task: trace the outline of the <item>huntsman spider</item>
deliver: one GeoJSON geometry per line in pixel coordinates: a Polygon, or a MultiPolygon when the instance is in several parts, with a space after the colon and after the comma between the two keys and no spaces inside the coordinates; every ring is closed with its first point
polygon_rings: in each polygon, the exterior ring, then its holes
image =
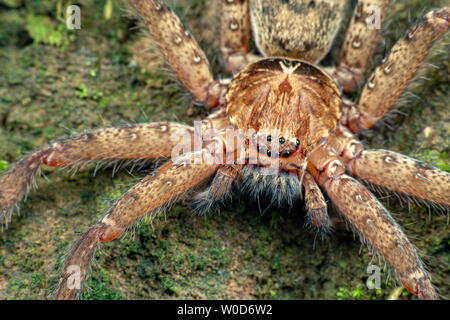
{"type": "Polygon", "coordinates": [[[235,189],[248,193],[252,197],[262,196],[271,198],[275,203],[293,206],[296,200],[305,197],[308,221],[320,232],[327,232],[334,224],[328,213],[324,192],[343,217],[372,249],[387,261],[407,290],[421,299],[435,299],[437,295],[418,253],[401,228],[374,195],[354,177],[396,192],[448,207],[450,203],[450,174],[432,166],[394,152],[383,150],[365,150],[355,135],[371,127],[389,111],[415,73],[431,46],[448,29],[450,8],[435,9],[427,13],[407,31],[365,83],[358,102],[354,103],[345,98],[344,94],[355,90],[361,82],[379,38],[380,29],[370,24],[369,7],[377,6],[381,22],[385,16],[388,0],[359,0],[341,48],[340,59],[336,67],[321,68],[318,64],[330,48],[346,9],[347,1],[333,0],[292,0],[286,1],[264,0],[220,0],[220,41],[222,57],[227,71],[234,75],[231,79],[215,80],[203,51],[172,10],[162,0],[129,0],[139,13],[167,61],[179,79],[198,101],[215,111],[197,127],[174,123],[150,123],[96,130],[61,139],[24,157],[0,178],[0,214],[6,216],[22,197],[41,166],[62,167],[81,161],[127,159],[170,159],[117,199],[102,218],[82,235],[67,257],[55,295],[55,299],[75,299],[81,289],[72,285],[74,275],[84,281],[95,250],[99,243],[116,239],[134,222],[180,196],[201,183],[210,181],[209,186],[194,196],[197,210],[207,210],[227,197],[235,189]],[[252,28],[260,56],[250,53],[249,46],[252,28]]]}

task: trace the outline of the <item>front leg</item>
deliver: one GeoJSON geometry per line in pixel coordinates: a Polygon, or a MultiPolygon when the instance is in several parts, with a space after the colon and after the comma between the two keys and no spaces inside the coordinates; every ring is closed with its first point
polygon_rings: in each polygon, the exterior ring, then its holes
{"type": "Polygon", "coordinates": [[[315,158],[323,161],[314,161],[309,167],[310,171],[325,189],[331,200],[335,204],[342,214],[360,234],[362,241],[367,241],[394,269],[406,289],[413,294],[417,295],[421,299],[437,299],[436,293],[431,283],[429,274],[426,272],[423,264],[414,247],[409,241],[399,225],[393,219],[389,213],[369,191],[356,180],[346,175],[343,163],[331,156],[329,160],[323,160],[323,157],[315,158]]]}
{"type": "Polygon", "coordinates": [[[436,299],[437,297],[434,289],[431,283],[429,274],[425,270],[424,266],[414,247],[407,238],[401,228],[393,219],[388,212],[368,190],[357,181],[345,175],[331,177],[325,182],[324,187],[333,202],[343,214],[362,236],[362,240],[367,240],[372,247],[393,267],[405,288],[412,294],[418,295],[419,299],[436,299]]]}
{"type": "Polygon", "coordinates": [[[333,151],[341,157],[348,171],[354,175],[376,185],[411,196],[434,202],[450,208],[450,174],[435,167],[406,156],[391,151],[381,150],[365,150],[360,142],[345,128],[338,127],[329,138],[329,144],[333,151]]]}
{"type": "Polygon", "coordinates": [[[160,207],[176,198],[212,175],[218,168],[220,164],[194,164],[198,156],[203,156],[203,151],[193,153],[176,162],[170,161],[154,172],[154,174],[145,178],[124,194],[116,201],[101,220],[84,234],[73,248],[64,265],[62,275],[54,299],[75,299],[79,292],[81,283],[85,280],[92,257],[99,242],[113,240],[119,236],[134,222],[145,215],[150,214],[160,207]],[[73,281],[75,278],[79,285],[75,286],[73,281]]]}
{"type": "Polygon", "coordinates": [[[305,195],[307,211],[307,215],[308,223],[320,232],[326,233],[331,226],[331,222],[328,215],[327,210],[327,204],[321,191],[319,187],[310,173],[306,172],[304,175],[302,183],[305,189],[305,195]]]}

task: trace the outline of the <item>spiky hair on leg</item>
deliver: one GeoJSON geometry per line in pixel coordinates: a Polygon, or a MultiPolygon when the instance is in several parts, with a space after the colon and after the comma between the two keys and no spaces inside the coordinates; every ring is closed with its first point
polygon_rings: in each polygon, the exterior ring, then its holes
{"type": "MultiPolygon", "coordinates": [[[[188,3],[178,3],[181,1],[174,0],[165,2],[172,8],[174,8],[182,22],[189,21],[189,28],[200,44],[209,60],[213,65],[218,66],[219,39],[217,35],[218,30],[217,23],[220,17],[218,7],[218,2],[212,1],[206,3],[206,7],[201,12],[202,19],[192,19],[192,15],[196,17],[201,14],[188,3]]],[[[132,60],[141,68],[147,71],[153,71],[156,69],[160,69],[172,75],[174,80],[178,81],[177,77],[168,64],[156,41],[151,35],[141,16],[137,11],[128,1],[122,0],[121,3],[122,10],[127,18],[131,20],[138,20],[137,24],[134,28],[140,29],[141,37],[128,49],[132,56],[132,60]]],[[[179,83],[181,87],[185,87],[179,83]]]]}
{"type": "Polygon", "coordinates": [[[331,239],[335,232],[335,228],[330,218],[326,209],[314,209],[308,210],[305,203],[304,209],[305,207],[305,212],[307,212],[305,221],[304,226],[306,229],[310,230],[316,234],[322,241],[327,241],[331,239]],[[325,223],[321,224],[316,224],[318,223],[313,222],[313,216],[323,216],[326,215],[326,219],[325,223]]]}
{"type": "Polygon", "coordinates": [[[31,189],[37,189],[36,178],[40,173],[40,170],[43,160],[48,153],[46,150],[38,150],[30,153],[24,157],[11,168],[0,175],[0,180],[2,187],[0,190],[0,223],[7,228],[14,212],[14,208],[18,208],[17,203],[23,200],[31,189]]]}
{"type": "Polygon", "coordinates": [[[445,215],[447,216],[447,223],[448,225],[449,213],[449,207],[431,200],[413,196],[398,191],[394,191],[386,187],[371,183],[363,179],[356,177],[357,180],[376,195],[377,195],[377,198],[383,202],[389,203],[389,199],[392,198],[397,199],[399,203],[401,208],[407,208],[409,213],[411,212],[411,203],[420,208],[422,207],[426,207],[428,212],[429,217],[431,217],[432,212],[435,213],[445,215]]]}
{"type": "MultiPolygon", "coordinates": [[[[378,251],[367,239],[348,219],[337,207],[334,203],[332,205],[333,207],[342,219],[345,224],[347,228],[352,234],[354,240],[359,239],[361,244],[360,253],[363,247],[367,248],[367,255],[371,257],[370,261],[368,262],[367,266],[374,265],[378,266],[383,272],[387,272],[386,281],[385,279],[386,284],[392,277],[393,282],[397,284],[400,288],[404,288],[400,276],[395,270],[388,262],[384,256],[378,252],[378,251]]],[[[410,242],[409,244],[416,252],[416,260],[417,264],[416,268],[425,274],[425,279],[431,281],[431,277],[429,268],[424,264],[418,253],[419,249],[415,245],[410,242]]],[[[431,283],[431,286],[437,295],[442,297],[439,293],[438,288],[431,283]]],[[[411,235],[408,235],[408,238],[411,239],[411,235]]],[[[391,214],[389,213],[385,210],[386,214],[391,214]]],[[[397,227],[399,225],[396,223],[397,227]]],[[[401,229],[405,231],[402,227],[401,229]]]]}
{"type": "Polygon", "coordinates": [[[233,183],[241,167],[236,168],[228,165],[223,165],[217,172],[210,184],[204,190],[197,193],[191,202],[191,206],[196,214],[203,215],[214,211],[218,211],[221,205],[227,200],[231,200],[233,188],[233,183]]]}
{"type": "Polygon", "coordinates": [[[409,241],[400,225],[393,219],[389,213],[373,195],[361,184],[355,179],[343,174],[337,178],[329,179],[324,183],[324,187],[333,203],[337,206],[344,217],[349,220],[349,223],[354,226],[361,235],[363,241],[368,241],[396,271],[404,286],[408,291],[417,295],[422,299],[435,299],[436,295],[435,291],[431,283],[429,274],[427,273],[414,245],[409,241]]]}

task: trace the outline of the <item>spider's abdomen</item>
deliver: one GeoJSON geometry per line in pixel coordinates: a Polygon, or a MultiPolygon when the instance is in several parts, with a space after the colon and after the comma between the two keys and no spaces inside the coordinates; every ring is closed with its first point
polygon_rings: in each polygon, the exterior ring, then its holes
{"type": "Polygon", "coordinates": [[[250,7],[252,27],[258,47],[266,57],[273,56],[280,56],[293,58],[313,62],[318,62],[328,51],[341,23],[343,17],[345,13],[348,1],[340,0],[251,0],[250,7]]]}
{"type": "Polygon", "coordinates": [[[321,138],[326,138],[331,130],[335,128],[341,116],[341,103],[340,94],[333,80],[319,68],[309,63],[301,61],[277,58],[260,60],[246,67],[233,78],[226,96],[227,112],[231,122],[237,129],[246,130],[252,130],[258,133],[263,133],[269,138],[275,132],[283,139],[280,143],[285,145],[293,143],[294,149],[307,150],[314,146],[321,138]]]}

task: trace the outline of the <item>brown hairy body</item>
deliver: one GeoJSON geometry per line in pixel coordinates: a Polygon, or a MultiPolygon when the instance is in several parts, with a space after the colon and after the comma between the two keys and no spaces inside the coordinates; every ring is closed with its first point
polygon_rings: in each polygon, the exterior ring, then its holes
{"type": "Polygon", "coordinates": [[[273,201],[280,205],[284,202],[291,207],[304,191],[309,223],[322,232],[327,232],[333,223],[327,213],[327,204],[322,192],[326,193],[345,219],[360,235],[363,240],[391,265],[407,290],[423,299],[435,299],[436,294],[429,277],[414,247],[387,211],[365,187],[346,172],[372,183],[446,207],[450,206],[450,174],[402,155],[382,150],[365,150],[354,135],[376,124],[392,106],[416,71],[431,45],[448,28],[450,8],[437,9],[429,12],[401,38],[366,83],[357,104],[344,99],[343,92],[351,92],[359,83],[377,43],[380,30],[368,24],[369,8],[376,5],[382,22],[388,0],[359,1],[342,47],[340,60],[336,68],[322,69],[318,64],[331,45],[346,8],[345,1],[265,1],[221,0],[221,50],[226,69],[234,74],[230,80],[214,80],[207,59],[193,37],[166,4],[160,0],[129,0],[138,11],[168,62],[187,89],[207,107],[218,109],[196,128],[174,123],[157,123],[99,130],[60,140],[43,149],[34,152],[20,161],[0,179],[0,214],[6,215],[23,195],[41,165],[58,167],[84,161],[98,160],[167,158],[171,159],[116,200],[103,218],[83,235],[66,260],[55,298],[60,299],[76,298],[80,288],[69,286],[75,275],[84,280],[93,254],[98,243],[115,239],[137,220],[165,205],[195,186],[213,177],[209,187],[195,196],[197,209],[206,210],[225,199],[235,186],[253,196],[271,195],[273,201]],[[262,57],[249,53],[250,31],[252,27],[262,57]]]}

